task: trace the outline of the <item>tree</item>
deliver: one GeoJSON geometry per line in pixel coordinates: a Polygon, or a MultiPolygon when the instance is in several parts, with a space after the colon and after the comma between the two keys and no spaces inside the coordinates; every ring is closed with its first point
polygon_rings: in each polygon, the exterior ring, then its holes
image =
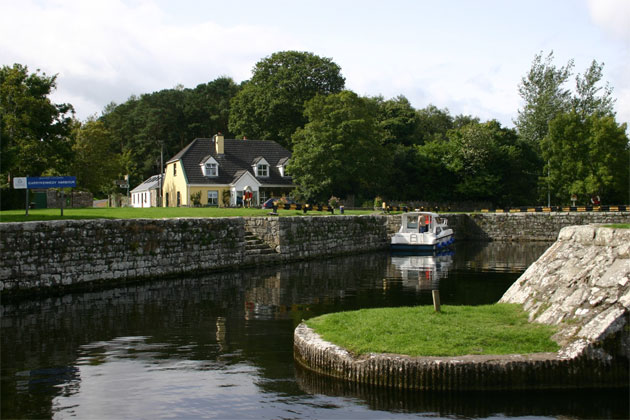
{"type": "Polygon", "coordinates": [[[381,146],[381,135],[377,122],[378,109],[373,100],[360,97],[349,90],[327,96],[318,95],[306,104],[305,115],[309,121],[304,128],[299,128],[293,136],[294,152],[288,169],[297,185],[297,193],[306,200],[321,201],[327,200],[331,195],[345,197],[363,193],[363,197],[370,196],[378,186],[378,180],[387,178],[381,174],[390,166],[386,152],[381,146]]]}
{"type": "Polygon", "coordinates": [[[114,188],[113,183],[123,171],[121,163],[121,158],[114,140],[102,121],[97,121],[89,118],[85,123],[77,126],[72,133],[75,138],[73,146],[74,156],[72,167],[72,172],[77,178],[77,185],[88,190],[97,196],[110,193],[114,188]]]}
{"type": "Polygon", "coordinates": [[[532,159],[533,154],[529,152],[528,144],[520,141],[514,130],[502,127],[497,121],[493,120],[483,123],[473,122],[460,128],[451,130],[448,134],[450,151],[446,160],[446,166],[456,177],[454,188],[457,197],[462,200],[490,201],[494,204],[501,206],[522,204],[535,195],[537,176],[527,176],[527,172],[532,164],[527,162],[532,159]]]}
{"type": "Polygon", "coordinates": [[[603,64],[599,64],[594,59],[589,67],[582,77],[579,73],[576,77],[576,94],[573,100],[573,109],[583,118],[596,113],[613,116],[615,115],[613,108],[615,101],[612,97],[612,89],[607,82],[603,88],[596,86],[602,80],[602,74],[603,64]],[[600,95],[598,94],[603,89],[600,95]]]}
{"type": "Polygon", "coordinates": [[[548,162],[543,175],[540,179],[542,185],[549,186],[553,198],[559,203],[568,203],[571,195],[576,193],[582,203],[588,203],[591,196],[598,195],[606,202],[622,202],[626,196],[628,185],[629,150],[628,138],[626,134],[626,123],[619,125],[611,115],[594,114],[584,118],[575,111],[558,115],[550,124],[548,135],[544,139],[542,145],[543,158],[548,162]]]}
{"type": "Polygon", "coordinates": [[[453,128],[453,119],[448,110],[449,109],[440,109],[431,104],[426,107],[417,111],[418,121],[416,137],[417,137],[416,144],[424,144],[437,139],[440,140],[445,140],[447,131],[453,128]]]}
{"type": "Polygon", "coordinates": [[[227,131],[231,100],[238,90],[238,86],[229,77],[221,77],[211,82],[202,84],[193,89],[188,89],[181,86],[135,97],[131,97],[124,103],[119,105],[111,104],[107,106],[101,119],[119,146],[118,151],[124,156],[125,166],[130,173],[132,185],[140,182],[152,175],[159,173],[160,155],[163,150],[165,160],[174,155],[196,137],[210,137],[218,132],[230,135],[227,131]]]}
{"type": "Polygon", "coordinates": [[[65,175],[72,158],[71,140],[70,135],[74,111],[70,104],[54,104],[48,97],[56,87],[56,76],[48,76],[38,70],[30,75],[27,66],[15,64],[11,67],[3,66],[0,70],[0,136],[1,140],[0,159],[2,186],[6,188],[8,179],[15,176],[34,176],[46,174],[65,175]]]}
{"type": "Polygon", "coordinates": [[[407,146],[414,144],[417,140],[415,136],[419,122],[419,117],[415,110],[404,96],[401,95],[389,100],[385,100],[381,97],[373,98],[379,107],[379,124],[383,131],[384,135],[383,142],[385,145],[390,144],[399,144],[407,146]]]}
{"type": "Polygon", "coordinates": [[[525,141],[537,147],[547,133],[549,124],[558,114],[568,111],[571,105],[571,92],[563,86],[570,76],[573,66],[573,60],[569,61],[566,66],[558,68],[553,64],[553,51],[543,60],[542,53],[535,56],[531,67],[527,75],[523,77],[519,86],[519,93],[524,102],[524,106],[518,110],[518,116],[515,122],[520,137],[525,141]]]}
{"type": "Polygon", "coordinates": [[[329,59],[320,57],[308,52],[287,51],[275,53],[257,63],[254,68],[251,80],[245,83],[232,102],[229,124],[229,130],[238,135],[254,138],[275,140],[287,148],[291,148],[291,137],[298,127],[303,127],[307,120],[304,114],[305,103],[316,96],[338,93],[344,88],[345,80],[340,73],[340,67],[329,59]]]}

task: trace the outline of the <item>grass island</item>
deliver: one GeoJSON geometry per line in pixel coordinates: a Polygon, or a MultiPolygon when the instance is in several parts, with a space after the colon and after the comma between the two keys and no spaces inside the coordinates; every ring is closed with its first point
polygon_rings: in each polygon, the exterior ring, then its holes
{"type": "Polygon", "coordinates": [[[528,322],[528,316],[519,304],[498,304],[475,306],[441,306],[441,312],[435,312],[432,306],[365,309],[354,311],[327,314],[305,321],[306,325],[315,331],[323,339],[341,347],[357,355],[372,353],[389,353],[413,356],[447,356],[523,354],[556,351],[561,347],[550,338],[557,330],[552,326],[528,322]]]}

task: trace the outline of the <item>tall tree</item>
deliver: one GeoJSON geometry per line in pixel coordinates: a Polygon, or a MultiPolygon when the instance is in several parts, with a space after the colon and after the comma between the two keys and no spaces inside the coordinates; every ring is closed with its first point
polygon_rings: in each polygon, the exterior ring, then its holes
{"type": "Polygon", "coordinates": [[[293,136],[294,149],[289,171],[298,187],[298,195],[307,200],[323,201],[334,195],[341,197],[364,194],[361,197],[370,197],[380,180],[387,179],[382,173],[390,167],[387,155],[381,145],[381,136],[377,121],[378,109],[373,100],[360,97],[349,90],[327,96],[317,96],[307,103],[305,113],[309,121],[304,128],[299,128],[293,136]]]}
{"type": "Polygon", "coordinates": [[[49,96],[56,87],[56,76],[48,76],[38,70],[34,73],[29,74],[28,67],[15,63],[12,67],[4,66],[0,69],[0,134],[1,140],[0,159],[2,186],[6,187],[9,177],[18,176],[52,174],[65,174],[71,161],[72,155],[70,132],[72,125],[74,110],[70,104],[53,104],[49,96]]]}
{"type": "Polygon", "coordinates": [[[418,127],[419,121],[418,115],[406,97],[400,95],[392,99],[385,100],[381,97],[373,98],[379,107],[379,124],[384,133],[383,144],[399,144],[409,146],[416,143],[417,139],[415,135],[418,127]]]}
{"type": "Polygon", "coordinates": [[[522,78],[519,88],[519,93],[524,102],[523,107],[518,110],[518,116],[515,122],[518,132],[522,139],[537,147],[547,133],[549,122],[559,114],[568,111],[571,105],[571,92],[563,86],[571,75],[574,60],[569,61],[566,66],[558,68],[553,64],[553,51],[543,58],[542,53],[535,56],[531,67],[526,76],[522,78]]]}
{"type": "Polygon", "coordinates": [[[576,79],[576,94],[573,100],[573,109],[583,118],[596,113],[614,116],[615,114],[613,109],[615,100],[612,96],[612,89],[607,82],[603,87],[598,85],[602,78],[603,63],[598,65],[597,61],[593,60],[590,67],[585,71],[584,75],[577,74],[576,79]]]}
{"type": "Polygon", "coordinates": [[[453,128],[453,118],[447,109],[440,109],[430,103],[427,107],[417,110],[418,119],[417,132],[417,144],[424,144],[437,139],[440,140],[445,140],[447,131],[453,128]]]}
{"type": "Polygon", "coordinates": [[[574,111],[558,115],[550,124],[549,132],[542,144],[543,157],[547,163],[541,183],[550,187],[552,196],[557,203],[568,203],[571,195],[575,193],[583,204],[589,203],[589,198],[594,195],[599,195],[604,202],[624,202],[628,190],[629,146],[625,123],[619,126],[611,115],[592,114],[584,119],[578,112],[574,111]]]}
{"type": "Polygon", "coordinates": [[[307,120],[304,114],[305,103],[317,95],[326,95],[340,92],[344,88],[345,80],[341,75],[339,66],[327,58],[322,58],[308,52],[287,51],[275,53],[257,63],[254,68],[251,80],[247,81],[233,100],[229,124],[229,130],[240,136],[274,140],[291,149],[291,137],[298,127],[303,127],[307,120]]]}
{"type": "Polygon", "coordinates": [[[121,163],[121,157],[114,139],[105,127],[104,122],[91,119],[76,127],[73,132],[75,139],[73,146],[74,156],[72,167],[72,172],[77,178],[77,185],[88,190],[97,196],[110,193],[113,189],[113,181],[118,179],[123,170],[121,163]]]}

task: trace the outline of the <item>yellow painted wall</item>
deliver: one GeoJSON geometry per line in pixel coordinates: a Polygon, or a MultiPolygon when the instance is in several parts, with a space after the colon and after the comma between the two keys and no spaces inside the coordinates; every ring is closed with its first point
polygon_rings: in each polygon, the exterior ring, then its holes
{"type": "MultiPolygon", "coordinates": [[[[222,199],[222,195],[224,190],[230,190],[230,187],[223,187],[208,185],[210,186],[190,186],[190,194],[191,196],[196,193],[200,191],[201,193],[200,202],[202,206],[208,205],[208,191],[212,190],[213,191],[218,191],[218,206],[223,207],[229,205],[229,203],[223,203],[222,199]]],[[[193,205],[191,199],[191,205],[193,205]]]]}
{"type": "Polygon", "coordinates": [[[165,176],[163,188],[163,205],[166,206],[166,194],[169,193],[169,207],[177,207],[177,193],[179,190],[181,197],[180,205],[184,206],[188,205],[188,197],[186,177],[181,164],[180,160],[167,164],[165,171],[165,176]],[[173,166],[176,165],[176,175],[173,175],[173,166]]]}

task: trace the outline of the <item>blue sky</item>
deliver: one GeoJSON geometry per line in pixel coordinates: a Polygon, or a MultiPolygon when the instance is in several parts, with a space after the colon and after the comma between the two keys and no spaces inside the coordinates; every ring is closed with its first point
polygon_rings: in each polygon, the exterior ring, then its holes
{"type": "Polygon", "coordinates": [[[517,85],[529,69],[535,53],[554,51],[556,65],[562,66],[570,59],[575,59],[574,73],[583,73],[593,59],[605,63],[604,78],[614,88],[618,122],[630,122],[630,0],[504,0],[444,1],[380,0],[257,1],[77,0],[0,0],[0,64],[7,65],[17,62],[58,76],[58,88],[52,100],[73,103],[80,119],[99,114],[109,102],[122,103],[131,96],[173,87],[179,84],[189,88],[227,74],[238,82],[250,78],[254,63],[276,51],[291,50],[309,51],[332,60],[341,66],[347,87],[362,95],[392,97],[404,94],[417,109],[431,104],[448,109],[454,115],[462,113],[499,121],[511,127],[521,104],[517,85]]]}

